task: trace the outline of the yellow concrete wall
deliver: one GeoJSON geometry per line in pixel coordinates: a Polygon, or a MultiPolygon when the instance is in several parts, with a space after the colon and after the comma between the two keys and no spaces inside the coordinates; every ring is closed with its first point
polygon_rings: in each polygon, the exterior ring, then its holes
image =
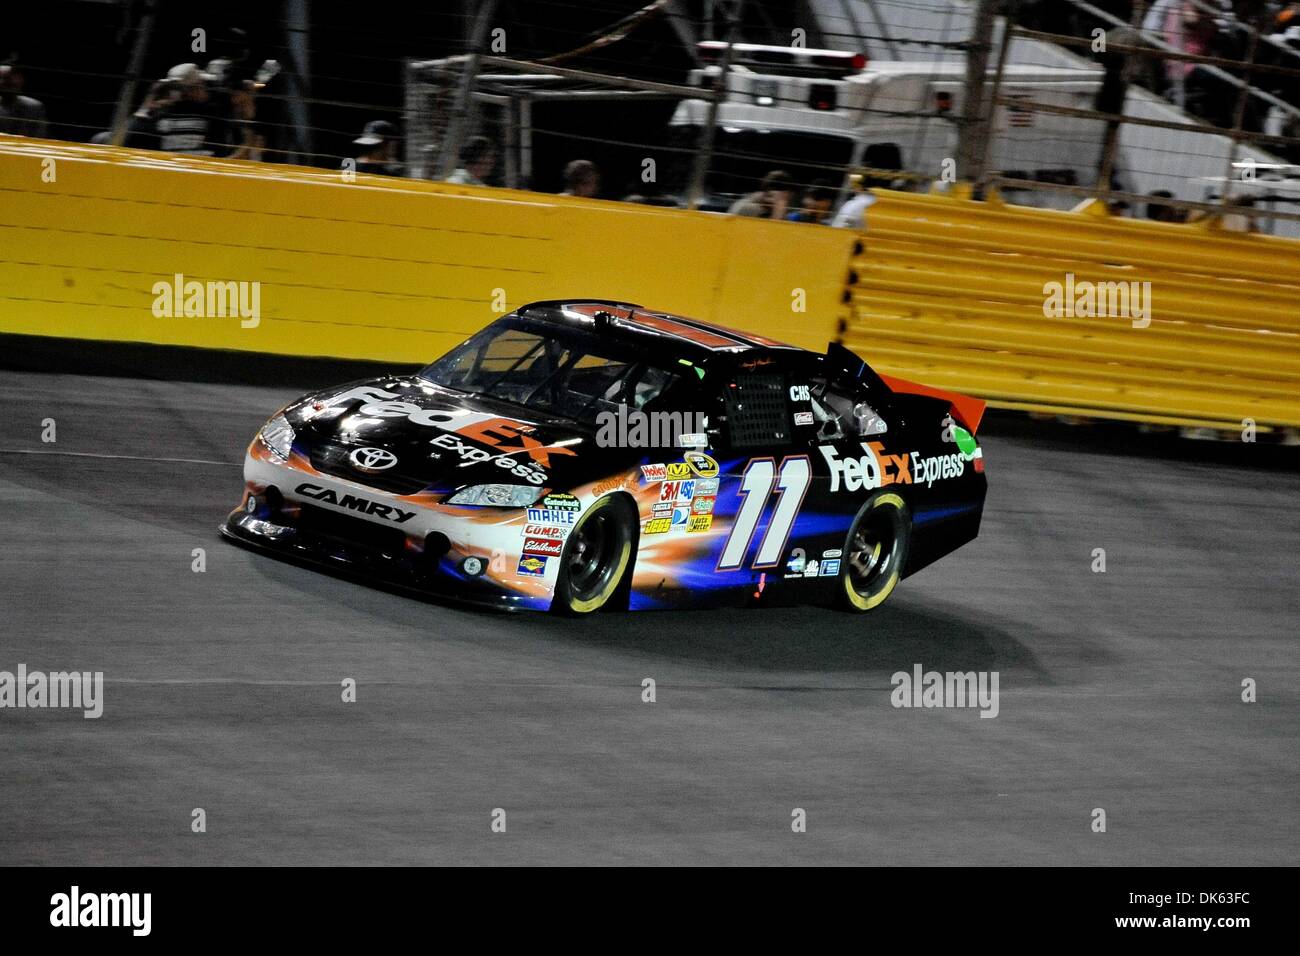
{"type": "Polygon", "coordinates": [[[502,289],[508,309],[536,299],[579,297],[620,299],[756,332],[821,351],[835,334],[854,236],[846,231],[522,192],[360,176],[351,184],[334,172],[0,137],[0,332],[409,362],[432,359],[493,319],[494,290],[502,289]],[[261,323],[244,329],[237,318],[157,318],[152,286],[179,273],[189,280],[261,282],[261,323]],[[796,288],[806,292],[806,312],[792,310],[796,288]]]}
{"type": "Polygon", "coordinates": [[[881,191],[869,211],[862,251],[855,261],[852,314],[843,340],[881,371],[986,398],[998,407],[1080,416],[1240,430],[1247,418],[1260,427],[1300,427],[1300,241],[1230,232],[1204,224],[1176,225],[1084,212],[1051,211],[950,197],[881,191]],[[1150,322],[1140,328],[1126,318],[1044,316],[1045,284],[1064,283],[1069,273],[1078,281],[1150,283],[1150,322]]]}

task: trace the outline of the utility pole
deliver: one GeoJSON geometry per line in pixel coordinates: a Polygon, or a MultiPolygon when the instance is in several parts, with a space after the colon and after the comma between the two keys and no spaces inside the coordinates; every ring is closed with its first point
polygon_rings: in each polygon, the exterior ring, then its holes
{"type": "Polygon", "coordinates": [[[989,136],[996,104],[986,100],[985,92],[995,18],[997,0],[978,0],[970,40],[966,43],[967,51],[965,85],[966,92],[960,128],[957,162],[957,174],[960,179],[974,183],[981,181],[989,136]]]}
{"type": "Polygon", "coordinates": [[[482,0],[468,41],[468,54],[453,103],[452,112],[441,146],[436,179],[447,179],[455,169],[461,146],[472,118],[472,97],[491,23],[498,5],[498,0],[482,0]]]}
{"type": "Polygon", "coordinates": [[[121,88],[113,119],[111,143],[115,146],[121,146],[126,137],[136,95],[136,91],[143,68],[153,28],[157,4],[155,0],[146,0],[144,10],[136,30],[136,36],[128,69],[128,76],[121,88]]]}
{"type": "Polygon", "coordinates": [[[728,76],[733,55],[733,48],[743,0],[732,0],[727,7],[724,46],[719,62],[719,70],[714,80],[711,99],[707,109],[705,122],[701,130],[689,182],[687,209],[697,209],[703,195],[705,179],[712,159],[719,107],[726,94],[728,76]]]}

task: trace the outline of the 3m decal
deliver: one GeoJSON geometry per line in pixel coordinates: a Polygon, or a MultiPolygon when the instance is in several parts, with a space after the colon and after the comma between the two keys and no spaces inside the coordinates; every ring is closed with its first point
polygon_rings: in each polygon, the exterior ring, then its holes
{"type": "Polygon", "coordinates": [[[660,501],[667,502],[689,501],[694,495],[695,481],[690,479],[677,481],[664,481],[660,487],[660,501]]]}
{"type": "Polygon", "coordinates": [[[752,459],[746,467],[738,492],[744,499],[737,513],[716,570],[734,570],[740,567],[748,551],[759,521],[776,486],[778,500],[753,562],[753,568],[775,567],[785,549],[796,517],[811,483],[812,471],[808,455],[783,458],[778,472],[774,458],[752,459]]]}

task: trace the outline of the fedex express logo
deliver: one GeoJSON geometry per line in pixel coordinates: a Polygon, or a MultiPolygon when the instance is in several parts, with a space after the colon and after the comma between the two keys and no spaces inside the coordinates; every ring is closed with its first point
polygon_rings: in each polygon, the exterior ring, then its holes
{"type": "Polygon", "coordinates": [[[567,448],[548,445],[533,436],[534,428],[526,424],[498,416],[456,408],[437,407],[427,408],[401,399],[398,394],[373,386],[361,386],[344,392],[332,399],[331,405],[357,400],[365,402],[357,410],[359,414],[380,418],[406,418],[414,424],[439,428],[493,449],[495,455],[457,441],[450,435],[440,435],[432,443],[453,451],[464,461],[483,461],[495,459],[498,465],[534,484],[544,484],[552,455],[575,456],[575,452],[567,448]],[[528,461],[522,462],[517,459],[526,457],[528,461]]]}
{"type": "Polygon", "coordinates": [[[886,452],[882,442],[865,442],[860,444],[864,453],[860,458],[846,457],[841,459],[833,446],[820,446],[819,450],[825,459],[830,471],[830,492],[838,491],[842,485],[848,491],[868,490],[894,484],[925,483],[928,488],[937,480],[959,477],[964,473],[965,459],[961,454],[934,456],[925,459],[918,453],[895,455],[886,452]]]}

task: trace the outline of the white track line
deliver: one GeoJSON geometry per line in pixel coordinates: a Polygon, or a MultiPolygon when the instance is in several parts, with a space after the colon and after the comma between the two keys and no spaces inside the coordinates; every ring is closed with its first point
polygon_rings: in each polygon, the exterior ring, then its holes
{"type": "Polygon", "coordinates": [[[239,462],[198,459],[158,457],[78,452],[69,451],[38,449],[16,449],[0,448],[0,454],[60,455],[64,456],[141,461],[237,466],[239,462]]]}

